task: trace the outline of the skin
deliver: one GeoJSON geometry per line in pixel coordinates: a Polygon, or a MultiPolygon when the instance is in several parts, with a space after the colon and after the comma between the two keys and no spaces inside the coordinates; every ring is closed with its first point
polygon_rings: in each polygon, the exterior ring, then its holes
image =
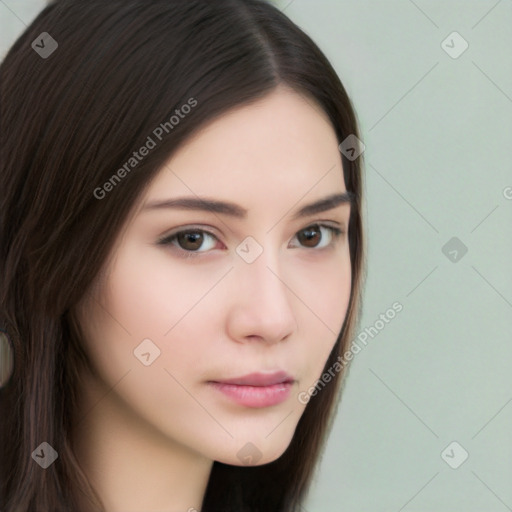
{"type": "Polygon", "coordinates": [[[234,465],[244,465],[236,453],[250,441],[260,452],[259,466],[277,459],[287,448],[306,406],[297,400],[298,393],[306,390],[318,380],[343,324],[350,296],[351,269],[347,231],[351,205],[343,204],[327,211],[292,221],[293,214],[303,206],[330,195],[346,191],[336,135],[325,113],[311,100],[281,86],[256,103],[237,108],[206,125],[175,153],[150,184],[115,244],[101,280],[85,296],[75,312],[85,334],[84,346],[98,375],[83,374],[81,413],[75,435],[78,459],[109,512],[172,511],[200,510],[213,460],[234,465]],[[248,408],[233,402],[206,382],[236,377],[257,371],[268,372],[283,369],[295,378],[290,397],[280,404],[262,408],[248,408]],[[178,209],[143,210],[148,203],[181,196],[207,197],[233,202],[248,210],[245,220],[218,213],[178,209]],[[158,240],[180,229],[207,229],[202,242],[158,245],[158,240]],[[236,253],[236,247],[250,235],[264,248],[262,254],[250,265],[236,253]],[[147,337],[161,350],[160,356],[147,367],[134,356],[134,349],[147,337]],[[321,222],[344,229],[339,239],[322,227],[311,244],[298,238],[305,229],[321,222]],[[194,257],[182,258],[187,248],[199,246],[194,257]]]}

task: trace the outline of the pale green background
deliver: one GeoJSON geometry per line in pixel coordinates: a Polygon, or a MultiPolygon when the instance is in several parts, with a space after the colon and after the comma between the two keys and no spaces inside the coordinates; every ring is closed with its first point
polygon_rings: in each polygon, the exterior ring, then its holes
{"type": "MultiPolygon", "coordinates": [[[[335,425],[305,511],[390,512],[512,512],[512,370],[512,199],[505,198],[506,187],[512,187],[511,143],[512,126],[512,1],[342,1],[284,0],[275,3],[316,41],[335,66],[357,109],[365,151],[366,224],[369,241],[368,274],[361,331],[371,326],[398,300],[404,309],[372,339],[354,359],[335,425]],[[467,460],[455,470],[448,466],[440,454],[455,440],[470,454],[467,460]],[[455,60],[443,50],[441,43],[456,30],[470,46],[455,60]],[[455,263],[449,260],[440,249],[454,236],[466,245],[469,251],[455,263]]],[[[1,0],[1,55],[44,5],[42,1],[1,0]]],[[[447,41],[457,49],[460,43],[447,41]]]]}

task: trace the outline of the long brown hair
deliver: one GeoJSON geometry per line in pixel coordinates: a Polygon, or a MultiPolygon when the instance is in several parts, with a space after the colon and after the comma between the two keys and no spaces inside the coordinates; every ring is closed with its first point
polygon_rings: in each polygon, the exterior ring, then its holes
{"type": "MultiPolygon", "coordinates": [[[[11,47],[0,67],[1,156],[0,173],[0,324],[9,334],[14,350],[14,374],[0,392],[1,420],[0,461],[0,507],[3,512],[61,512],[79,509],[79,495],[85,493],[98,508],[102,506],[76,460],[70,436],[79,387],[78,366],[89,363],[81,345],[81,331],[70,313],[97,276],[133,206],[164,163],[193,132],[228,110],[262,98],[283,83],[314,101],[328,114],[340,143],[349,135],[359,135],[354,109],[336,73],[317,45],[279,10],[264,0],[57,0],[46,7],[11,47]],[[192,98],[198,102],[143,160],[101,200],[93,192],[108,182],[152,132],[192,98]],[[45,470],[34,464],[30,454],[43,442],[48,442],[59,454],[58,461],[45,470]]],[[[202,512],[288,512],[298,510],[305,497],[334,416],[344,372],[339,372],[309,402],[286,452],[274,462],[261,466],[241,467],[214,462],[202,508],[202,512]]],[[[360,315],[365,266],[362,219],[362,158],[348,159],[340,151],[346,188],[354,197],[349,226],[349,240],[352,275],[351,294],[346,319],[324,369],[332,367],[348,347],[360,315]]]]}

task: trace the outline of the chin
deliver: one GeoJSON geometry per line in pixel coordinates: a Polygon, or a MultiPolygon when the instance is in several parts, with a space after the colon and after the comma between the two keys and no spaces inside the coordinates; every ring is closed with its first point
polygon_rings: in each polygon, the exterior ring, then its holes
{"type": "Polygon", "coordinates": [[[215,460],[217,460],[224,464],[235,466],[260,466],[274,462],[281,457],[289,446],[290,442],[284,441],[278,445],[270,444],[263,442],[253,441],[255,442],[248,441],[245,443],[238,443],[240,447],[237,450],[234,457],[230,454],[215,460]]]}

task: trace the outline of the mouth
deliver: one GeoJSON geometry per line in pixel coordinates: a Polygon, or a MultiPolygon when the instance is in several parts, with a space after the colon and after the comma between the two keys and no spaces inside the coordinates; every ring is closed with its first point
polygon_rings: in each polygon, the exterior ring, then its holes
{"type": "Polygon", "coordinates": [[[208,384],[231,400],[236,402],[241,405],[253,408],[262,408],[280,404],[289,398],[291,388],[295,381],[292,376],[283,371],[270,373],[254,373],[235,378],[216,381],[208,381],[208,384]]]}

